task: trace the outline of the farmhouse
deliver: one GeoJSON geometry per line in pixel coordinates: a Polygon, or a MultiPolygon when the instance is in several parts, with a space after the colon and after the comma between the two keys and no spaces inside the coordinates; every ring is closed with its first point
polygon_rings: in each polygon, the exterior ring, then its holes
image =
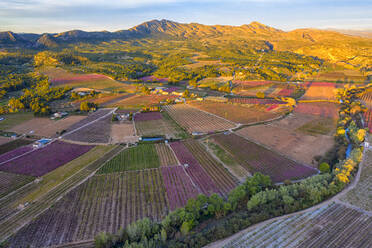
{"type": "Polygon", "coordinates": [[[33,145],[34,148],[38,148],[42,147],[47,144],[52,140],[50,139],[39,139],[41,140],[37,140],[33,145]]]}

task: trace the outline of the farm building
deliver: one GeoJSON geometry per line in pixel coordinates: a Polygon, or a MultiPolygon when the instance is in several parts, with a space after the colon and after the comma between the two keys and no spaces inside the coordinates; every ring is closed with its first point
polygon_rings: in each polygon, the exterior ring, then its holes
{"type": "Polygon", "coordinates": [[[47,144],[52,140],[50,139],[39,139],[41,140],[37,140],[33,145],[34,148],[38,148],[42,147],[47,144]]]}

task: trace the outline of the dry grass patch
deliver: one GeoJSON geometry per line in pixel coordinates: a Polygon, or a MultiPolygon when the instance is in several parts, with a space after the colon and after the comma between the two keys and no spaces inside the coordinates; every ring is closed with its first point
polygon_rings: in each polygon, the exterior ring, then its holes
{"type": "Polygon", "coordinates": [[[30,132],[34,135],[47,137],[51,137],[55,136],[57,132],[62,132],[60,131],[65,130],[72,125],[80,121],[87,116],[69,116],[59,120],[52,120],[48,118],[34,118],[30,120],[9,129],[10,131],[22,134],[29,134],[30,132]]]}
{"type": "Polygon", "coordinates": [[[138,141],[138,136],[135,136],[134,127],[132,123],[122,123],[118,124],[112,124],[111,127],[111,143],[115,144],[118,143],[132,143],[138,141]]]}
{"type": "MultiPolygon", "coordinates": [[[[238,134],[251,140],[264,145],[285,155],[297,161],[316,167],[317,165],[313,158],[318,155],[323,155],[334,145],[334,140],[332,135],[326,135],[315,132],[312,123],[321,124],[323,120],[310,116],[297,114],[293,114],[283,119],[266,125],[260,125],[247,127],[237,131],[238,134]],[[310,129],[306,129],[305,127],[311,127],[310,129]]],[[[327,122],[327,127],[321,130],[326,130],[325,133],[330,134],[334,131],[334,122],[327,122]]]]}

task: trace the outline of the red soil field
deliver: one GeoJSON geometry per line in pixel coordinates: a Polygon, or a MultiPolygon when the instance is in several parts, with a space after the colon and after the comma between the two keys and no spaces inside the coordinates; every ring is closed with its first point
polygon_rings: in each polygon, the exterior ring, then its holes
{"type": "Polygon", "coordinates": [[[317,102],[313,103],[298,103],[294,110],[294,112],[306,114],[318,115],[319,116],[330,118],[334,118],[334,119],[338,118],[338,113],[339,107],[338,105],[334,103],[322,102],[317,102]]]}

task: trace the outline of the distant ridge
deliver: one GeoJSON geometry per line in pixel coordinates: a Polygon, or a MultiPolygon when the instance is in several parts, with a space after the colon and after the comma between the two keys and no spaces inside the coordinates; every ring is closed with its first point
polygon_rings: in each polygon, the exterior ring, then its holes
{"type": "Polygon", "coordinates": [[[333,63],[342,63],[344,66],[352,68],[370,68],[372,63],[370,56],[372,53],[372,39],[348,34],[344,34],[339,31],[330,30],[308,29],[298,29],[287,32],[256,22],[239,26],[219,25],[207,25],[195,23],[186,24],[163,19],[161,20],[152,20],[138,25],[126,30],[121,30],[114,32],[103,31],[99,32],[88,32],[80,30],[72,30],[55,34],[17,34],[10,31],[4,32],[0,32],[0,48],[29,48],[36,49],[65,48],[72,44],[84,43],[97,44],[114,40],[132,40],[144,38],[153,39],[161,39],[178,40],[186,42],[191,41],[202,46],[217,49],[223,45],[232,46],[238,50],[255,52],[259,50],[270,51],[268,50],[287,51],[308,56],[312,56],[327,60],[333,63]]]}

